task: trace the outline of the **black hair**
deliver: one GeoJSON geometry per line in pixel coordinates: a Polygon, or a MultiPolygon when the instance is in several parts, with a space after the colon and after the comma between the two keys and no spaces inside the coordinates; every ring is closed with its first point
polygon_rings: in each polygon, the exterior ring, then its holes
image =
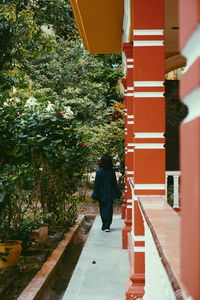
{"type": "Polygon", "coordinates": [[[113,169],[113,164],[111,156],[107,154],[103,154],[101,157],[100,161],[99,162],[99,168],[107,170],[113,169]]]}

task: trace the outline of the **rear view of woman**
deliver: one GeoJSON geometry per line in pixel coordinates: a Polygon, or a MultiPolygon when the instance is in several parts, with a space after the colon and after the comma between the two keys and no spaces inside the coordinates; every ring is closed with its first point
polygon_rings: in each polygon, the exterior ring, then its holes
{"type": "Polygon", "coordinates": [[[99,203],[100,213],[102,221],[102,230],[106,232],[110,232],[110,226],[112,222],[113,212],[113,201],[121,197],[121,192],[119,189],[116,178],[115,171],[114,172],[113,167],[112,158],[107,154],[103,154],[101,157],[99,164],[99,169],[96,173],[94,188],[93,195],[92,193],[92,198],[98,201],[99,203]]]}

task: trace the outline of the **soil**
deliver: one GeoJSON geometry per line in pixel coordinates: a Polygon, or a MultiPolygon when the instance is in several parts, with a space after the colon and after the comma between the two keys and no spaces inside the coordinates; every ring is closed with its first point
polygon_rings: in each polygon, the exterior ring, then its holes
{"type": "MultiPolygon", "coordinates": [[[[79,214],[97,214],[98,216],[99,212],[99,208],[98,204],[94,205],[77,204],[78,215],[79,214]]],[[[116,214],[121,214],[121,204],[117,204],[115,205],[114,205],[113,209],[113,213],[116,214]]]]}

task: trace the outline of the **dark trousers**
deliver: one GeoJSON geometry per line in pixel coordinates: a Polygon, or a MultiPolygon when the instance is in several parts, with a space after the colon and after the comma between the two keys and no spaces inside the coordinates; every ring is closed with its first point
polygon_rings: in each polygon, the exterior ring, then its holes
{"type": "Polygon", "coordinates": [[[109,202],[99,202],[100,214],[102,221],[103,225],[102,223],[102,230],[109,229],[110,229],[110,226],[112,222],[113,212],[113,201],[109,202]]]}

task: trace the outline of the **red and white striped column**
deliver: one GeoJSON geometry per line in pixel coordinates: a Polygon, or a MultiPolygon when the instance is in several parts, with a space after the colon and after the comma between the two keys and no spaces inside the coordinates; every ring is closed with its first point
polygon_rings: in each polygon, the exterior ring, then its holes
{"type": "Polygon", "coordinates": [[[125,218],[125,225],[122,231],[122,248],[127,250],[128,246],[128,238],[127,234],[131,231],[132,227],[132,204],[131,189],[129,183],[129,178],[133,178],[134,174],[133,163],[134,150],[133,139],[134,117],[133,112],[133,95],[134,90],[133,85],[133,47],[132,43],[123,43],[123,49],[126,59],[126,91],[125,98],[126,96],[125,127],[125,139],[126,143],[125,148],[125,188],[126,206],[124,214],[125,218]]]}
{"type": "Polygon", "coordinates": [[[127,82],[126,78],[122,78],[121,80],[124,88],[124,113],[125,111],[124,124],[125,136],[124,140],[125,156],[125,189],[124,193],[123,204],[121,208],[121,215],[122,219],[125,219],[126,215],[127,201],[128,197],[127,196],[127,184],[126,179],[127,161],[127,127],[127,82]]]}
{"type": "Polygon", "coordinates": [[[165,140],[164,136],[165,128],[165,110],[164,87],[165,74],[164,69],[164,0],[147,0],[145,1],[135,0],[133,9],[134,11],[133,52],[134,64],[134,159],[134,208],[132,240],[133,258],[133,267],[131,276],[127,286],[126,299],[138,299],[142,297],[144,293],[145,275],[145,241],[143,220],[141,214],[138,203],[139,196],[165,195],[165,150],[164,146],[165,140]]]}
{"type": "Polygon", "coordinates": [[[200,0],[186,1],[188,0],[181,0],[179,3],[180,29],[180,47],[182,54],[186,57],[187,61],[186,72],[181,76],[180,91],[181,100],[188,106],[188,114],[181,126],[181,218],[182,222],[181,237],[181,277],[183,282],[193,299],[200,299],[200,0]]]}

